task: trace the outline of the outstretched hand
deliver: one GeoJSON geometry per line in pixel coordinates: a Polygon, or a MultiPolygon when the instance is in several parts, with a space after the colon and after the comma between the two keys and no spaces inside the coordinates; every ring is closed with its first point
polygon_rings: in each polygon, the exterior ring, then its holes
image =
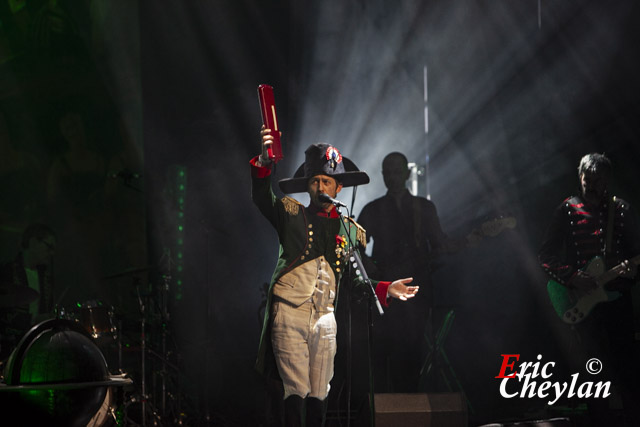
{"type": "Polygon", "coordinates": [[[411,283],[413,280],[413,278],[406,278],[404,279],[399,279],[392,282],[388,289],[388,293],[391,297],[405,301],[415,296],[419,290],[419,286],[406,286],[407,283],[411,283]]]}

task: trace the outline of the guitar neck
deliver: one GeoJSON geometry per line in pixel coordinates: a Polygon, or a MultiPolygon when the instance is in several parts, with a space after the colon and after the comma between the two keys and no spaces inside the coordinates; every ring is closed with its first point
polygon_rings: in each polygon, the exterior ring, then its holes
{"type": "Polygon", "coordinates": [[[420,258],[421,262],[425,257],[428,262],[443,255],[452,254],[456,253],[469,247],[477,245],[480,241],[486,237],[495,237],[507,229],[515,229],[517,221],[514,217],[501,217],[486,221],[478,227],[473,229],[468,235],[463,238],[455,239],[447,239],[442,247],[438,249],[432,250],[424,257],[420,258]]]}
{"type": "MultiPolygon", "coordinates": [[[[599,276],[596,280],[597,286],[602,286],[607,283],[615,279],[621,275],[624,270],[621,265],[617,265],[599,276]]],[[[640,263],[640,255],[637,256],[629,260],[630,264],[639,265],[640,263]]]]}

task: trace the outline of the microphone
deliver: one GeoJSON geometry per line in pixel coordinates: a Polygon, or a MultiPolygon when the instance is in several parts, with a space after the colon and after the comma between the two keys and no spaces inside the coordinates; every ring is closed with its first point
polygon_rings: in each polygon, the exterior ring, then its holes
{"type": "Polygon", "coordinates": [[[330,203],[338,207],[348,207],[344,203],[331,197],[324,193],[322,193],[318,195],[318,200],[323,203],[330,203]]]}
{"type": "Polygon", "coordinates": [[[112,178],[120,178],[126,181],[129,181],[133,179],[139,179],[142,175],[139,173],[134,172],[126,168],[124,169],[116,172],[112,172],[108,175],[112,178]]]}

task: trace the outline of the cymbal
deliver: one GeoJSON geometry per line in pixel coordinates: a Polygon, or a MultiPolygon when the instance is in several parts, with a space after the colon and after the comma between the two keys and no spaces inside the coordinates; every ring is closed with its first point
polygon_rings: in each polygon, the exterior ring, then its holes
{"type": "Polygon", "coordinates": [[[14,307],[30,303],[38,299],[40,294],[35,290],[26,286],[11,286],[9,287],[0,287],[0,307],[4,308],[9,307],[14,307]]]}
{"type": "Polygon", "coordinates": [[[25,390],[29,391],[36,390],[46,390],[50,389],[57,390],[68,390],[90,388],[102,386],[122,386],[129,385],[133,383],[132,379],[124,377],[120,375],[112,375],[107,379],[99,381],[68,383],[52,383],[20,384],[11,386],[1,383],[0,384],[0,392],[7,391],[21,391],[25,390]]]}
{"type": "Polygon", "coordinates": [[[151,269],[150,265],[149,266],[141,267],[128,269],[123,271],[106,276],[102,279],[113,279],[121,277],[123,277],[131,275],[136,275],[134,274],[145,272],[151,269]]]}

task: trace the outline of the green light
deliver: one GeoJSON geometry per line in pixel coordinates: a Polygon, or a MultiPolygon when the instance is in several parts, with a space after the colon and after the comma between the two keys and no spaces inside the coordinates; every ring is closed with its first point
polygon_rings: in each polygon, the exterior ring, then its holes
{"type": "Polygon", "coordinates": [[[185,232],[185,223],[186,197],[187,175],[187,168],[184,166],[176,166],[175,172],[176,176],[174,183],[175,187],[178,191],[174,196],[176,217],[178,220],[176,224],[178,235],[175,236],[174,251],[176,258],[176,263],[175,268],[177,273],[175,278],[175,282],[178,288],[174,295],[176,301],[181,301],[183,296],[180,290],[183,284],[181,273],[183,272],[184,246],[185,245],[184,234],[180,234],[185,232]]]}

